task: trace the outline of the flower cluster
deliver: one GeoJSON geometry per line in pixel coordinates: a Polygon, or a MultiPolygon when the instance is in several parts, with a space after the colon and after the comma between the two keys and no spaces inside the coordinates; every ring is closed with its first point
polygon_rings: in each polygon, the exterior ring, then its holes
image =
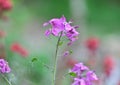
{"type": "Polygon", "coordinates": [[[11,49],[10,47],[11,51],[12,51],[17,53],[24,57],[28,56],[28,51],[18,43],[14,43],[11,45],[11,49]]]}
{"type": "Polygon", "coordinates": [[[0,0],[0,15],[1,15],[6,11],[10,10],[12,7],[12,5],[11,0],[0,0]]]}
{"type": "Polygon", "coordinates": [[[70,73],[75,73],[76,75],[74,78],[74,83],[73,81],[72,85],[92,85],[92,81],[98,80],[98,79],[95,73],[94,72],[94,71],[89,70],[89,68],[82,63],[77,63],[79,64],[75,64],[75,65],[70,71],[70,73]]]}
{"type": "Polygon", "coordinates": [[[65,17],[63,16],[60,18],[56,18],[52,19],[49,21],[43,24],[43,26],[46,26],[50,24],[51,26],[51,28],[47,30],[46,29],[45,35],[48,36],[51,34],[54,36],[60,36],[61,31],[62,32],[62,36],[66,36],[70,41],[70,43],[71,43],[77,39],[77,36],[80,34],[75,30],[79,27],[77,26],[73,26],[69,25],[73,22],[69,21],[71,22],[67,22],[65,17]]]}
{"type": "Polygon", "coordinates": [[[0,59],[0,72],[3,73],[9,73],[11,70],[8,64],[9,63],[4,60],[4,59],[0,59]]]}

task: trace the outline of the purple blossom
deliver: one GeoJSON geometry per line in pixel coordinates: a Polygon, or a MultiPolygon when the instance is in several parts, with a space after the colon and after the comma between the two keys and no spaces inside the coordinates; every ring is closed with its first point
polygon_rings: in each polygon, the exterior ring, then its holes
{"type": "Polygon", "coordinates": [[[60,19],[58,18],[51,19],[50,21],[44,23],[43,26],[46,26],[50,24],[52,28],[51,29],[51,33],[55,36],[59,36],[59,34],[62,30],[63,32],[65,28],[64,23],[66,23],[66,20],[64,16],[63,15],[60,19]]]}
{"type": "Polygon", "coordinates": [[[69,51],[65,51],[63,55],[65,57],[69,55],[71,53],[69,51]]]}
{"type": "Polygon", "coordinates": [[[9,63],[4,60],[4,59],[0,59],[0,72],[3,73],[9,73],[11,70],[8,64],[9,63]]]}
{"type": "Polygon", "coordinates": [[[67,31],[66,35],[71,42],[75,41],[77,38],[77,37],[79,34],[73,27],[72,29],[67,31]]]}
{"type": "Polygon", "coordinates": [[[84,66],[83,63],[77,63],[79,64],[75,64],[75,65],[71,70],[71,72],[73,72],[77,74],[77,75],[81,75],[82,72],[90,69],[87,68],[89,67],[84,66]]]}
{"type": "Polygon", "coordinates": [[[96,75],[93,71],[88,71],[87,74],[87,78],[90,80],[98,80],[97,76],[96,75]]]}
{"type": "Polygon", "coordinates": [[[98,79],[95,73],[93,72],[95,71],[92,71],[86,66],[82,63],[77,63],[79,64],[75,64],[75,65],[71,70],[70,72],[72,72],[76,74],[78,76],[75,76],[74,81],[72,84],[73,85],[92,85],[92,81],[97,80],[98,80],[98,79]]]}
{"type": "Polygon", "coordinates": [[[85,80],[84,79],[74,78],[74,83],[73,81],[72,85],[86,85],[85,80]]]}
{"type": "Polygon", "coordinates": [[[73,22],[69,21],[71,22],[67,22],[65,17],[63,16],[60,18],[54,18],[49,21],[44,23],[43,26],[46,26],[51,25],[51,28],[45,32],[45,35],[48,36],[51,34],[54,36],[59,36],[60,33],[63,32],[63,36],[66,36],[70,41],[71,42],[75,41],[77,38],[77,37],[79,34],[76,30],[77,27],[78,29],[78,26],[73,26],[69,25],[73,22]]]}
{"type": "Polygon", "coordinates": [[[51,34],[51,29],[49,29],[45,31],[45,35],[48,36],[51,34]]]}

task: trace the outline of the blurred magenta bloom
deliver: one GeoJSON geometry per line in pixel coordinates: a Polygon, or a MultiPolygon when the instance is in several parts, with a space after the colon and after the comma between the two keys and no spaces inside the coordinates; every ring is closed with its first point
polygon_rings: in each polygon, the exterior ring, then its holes
{"type": "Polygon", "coordinates": [[[43,26],[48,26],[50,23],[51,27],[51,28],[47,30],[46,29],[45,35],[48,36],[51,34],[54,36],[59,36],[61,32],[63,33],[62,36],[66,36],[70,41],[71,42],[75,41],[77,38],[77,36],[80,34],[75,30],[79,27],[77,26],[73,26],[69,25],[71,24],[71,22],[67,22],[65,17],[63,16],[60,18],[56,18],[52,19],[49,21],[44,23],[43,26]]]}
{"type": "Polygon", "coordinates": [[[0,72],[3,73],[9,73],[11,70],[8,64],[9,63],[4,60],[4,59],[0,59],[0,72]]]}
{"type": "Polygon", "coordinates": [[[76,75],[74,79],[74,83],[73,81],[72,85],[92,85],[92,81],[98,80],[98,78],[94,72],[94,71],[89,70],[89,68],[82,63],[77,63],[79,64],[75,64],[75,65],[71,70],[70,72],[77,74],[76,75]]]}
{"type": "Polygon", "coordinates": [[[8,11],[12,9],[12,4],[11,0],[0,0],[0,18],[1,18],[5,19],[4,12],[8,11]]]}
{"type": "Polygon", "coordinates": [[[11,9],[12,7],[12,5],[11,0],[0,0],[0,11],[6,11],[11,9]]]}
{"type": "Polygon", "coordinates": [[[10,48],[11,50],[12,51],[19,54],[24,57],[27,57],[28,55],[28,51],[22,46],[18,43],[13,43],[10,48]]]}

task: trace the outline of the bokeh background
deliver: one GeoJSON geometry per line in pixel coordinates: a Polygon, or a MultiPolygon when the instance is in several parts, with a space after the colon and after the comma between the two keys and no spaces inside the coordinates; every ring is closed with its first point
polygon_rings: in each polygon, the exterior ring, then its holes
{"type": "MultiPolygon", "coordinates": [[[[68,20],[73,19],[75,25],[80,25],[79,29],[78,29],[80,33],[79,38],[73,45],[68,47],[67,44],[66,46],[67,41],[65,41],[63,46],[59,47],[61,48],[59,54],[60,55],[62,55],[65,50],[73,50],[73,52],[70,56],[66,57],[60,56],[59,58],[57,76],[58,77],[57,81],[57,85],[70,85],[72,81],[69,75],[68,75],[63,78],[63,77],[69,70],[74,62],[83,62],[90,67],[95,70],[100,79],[100,83],[98,82],[94,85],[119,85],[118,82],[120,82],[120,44],[119,46],[120,40],[120,0],[13,0],[13,9],[9,12],[5,14],[8,16],[8,20],[1,20],[0,23],[0,30],[4,30],[6,33],[6,37],[3,39],[1,39],[0,43],[5,46],[5,49],[6,57],[9,63],[12,70],[12,72],[11,73],[6,75],[13,84],[14,85],[47,85],[51,83],[51,70],[44,67],[41,63],[41,62],[51,66],[53,65],[53,58],[55,51],[55,47],[57,39],[56,37],[50,36],[49,38],[44,35],[44,30],[45,32],[46,28],[42,27],[43,23],[53,18],[60,18],[63,14],[67,19],[68,20]],[[96,62],[95,62],[93,67],[87,64],[89,60],[91,55],[88,51],[85,45],[85,41],[90,37],[94,37],[99,39],[99,47],[94,58],[96,62]],[[108,55],[114,60],[115,64],[114,68],[110,76],[109,77],[105,77],[103,61],[104,61],[105,56],[109,56],[108,55]],[[10,48],[11,44],[15,43],[16,42],[20,43],[23,47],[27,49],[29,55],[27,57],[23,57],[20,55],[11,51],[10,48]],[[34,58],[34,62],[32,61],[34,58]]],[[[7,85],[1,77],[0,79],[0,85],[7,85]]],[[[110,65],[110,63],[107,64],[110,65]]]]}

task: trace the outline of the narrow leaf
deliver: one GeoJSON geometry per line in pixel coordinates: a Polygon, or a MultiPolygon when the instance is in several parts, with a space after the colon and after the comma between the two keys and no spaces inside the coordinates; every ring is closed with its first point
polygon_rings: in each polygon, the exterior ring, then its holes
{"type": "Polygon", "coordinates": [[[37,61],[38,59],[37,58],[33,58],[32,61],[33,62],[37,61]]]}
{"type": "Polygon", "coordinates": [[[76,75],[76,73],[72,72],[68,73],[71,75],[69,76],[75,77],[76,75]]]}

